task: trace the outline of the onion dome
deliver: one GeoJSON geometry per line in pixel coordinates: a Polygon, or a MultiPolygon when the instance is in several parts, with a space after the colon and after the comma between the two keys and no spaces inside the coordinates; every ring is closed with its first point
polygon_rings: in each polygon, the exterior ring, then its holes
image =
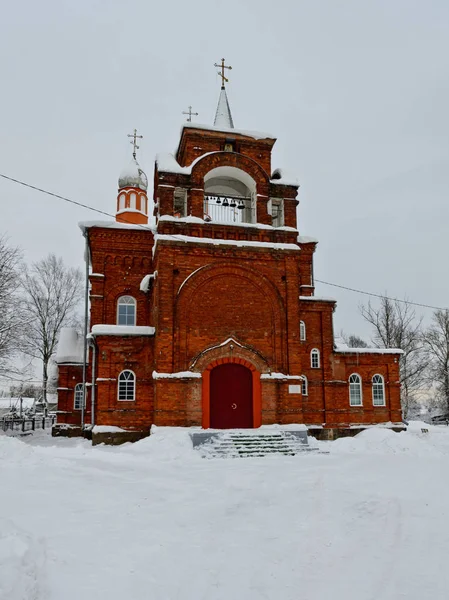
{"type": "Polygon", "coordinates": [[[124,168],[120,174],[118,184],[119,189],[130,187],[134,188],[138,188],[142,190],[146,191],[148,187],[148,180],[146,175],[140,166],[135,158],[133,158],[127,167],[124,168]]]}

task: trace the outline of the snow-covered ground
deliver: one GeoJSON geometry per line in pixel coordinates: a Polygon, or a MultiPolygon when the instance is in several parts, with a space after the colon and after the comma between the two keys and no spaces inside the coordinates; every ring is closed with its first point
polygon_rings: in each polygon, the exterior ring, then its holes
{"type": "Polygon", "coordinates": [[[83,597],[110,600],[207,600],[322,600],[442,600],[449,597],[449,427],[428,427],[428,434],[421,433],[421,424],[412,424],[408,432],[398,434],[382,429],[370,429],[353,438],[317,444],[329,453],[249,459],[200,459],[183,430],[159,429],[150,439],[120,447],[92,447],[86,441],[48,437],[43,431],[22,439],[0,436],[0,600],[78,600],[83,597]]]}

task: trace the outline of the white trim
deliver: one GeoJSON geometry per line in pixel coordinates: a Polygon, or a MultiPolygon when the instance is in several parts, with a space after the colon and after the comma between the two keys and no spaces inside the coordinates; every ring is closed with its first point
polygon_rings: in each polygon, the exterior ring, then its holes
{"type": "Polygon", "coordinates": [[[385,381],[383,376],[381,374],[377,373],[376,372],[371,379],[372,389],[372,396],[373,406],[376,407],[385,407],[386,405],[385,385],[385,381]],[[374,387],[375,385],[379,385],[379,383],[374,384],[374,378],[376,377],[380,377],[381,381],[382,391],[382,396],[383,400],[382,404],[376,403],[375,404],[374,391],[374,387]]]}
{"type": "Polygon", "coordinates": [[[310,352],[310,364],[311,368],[315,369],[319,369],[320,367],[320,353],[319,349],[315,348],[313,348],[310,352]],[[313,363],[313,356],[317,356],[317,362],[318,362],[317,366],[314,366],[313,363]]]}
{"type": "MultiPolygon", "coordinates": [[[[122,402],[135,402],[136,400],[136,376],[134,372],[130,369],[123,369],[119,374],[117,378],[117,401],[122,402]],[[132,374],[133,376],[133,395],[132,399],[121,399],[120,396],[120,378],[123,373],[128,373],[128,372],[132,374]]],[[[124,381],[128,381],[130,380],[126,380],[124,381]]]]}
{"type": "Polygon", "coordinates": [[[363,407],[363,396],[362,377],[357,373],[353,373],[349,376],[348,380],[349,388],[349,402],[351,407],[363,407]],[[360,398],[360,404],[355,404],[352,402],[351,393],[351,385],[354,386],[356,385],[359,386],[360,398]],[[358,378],[358,382],[351,382],[351,377],[356,377],[358,378]]]}
{"type": "Polygon", "coordinates": [[[300,341],[306,341],[307,336],[306,335],[306,326],[304,321],[302,320],[300,320],[300,341]]]}
{"type": "Polygon", "coordinates": [[[302,377],[301,392],[303,396],[308,396],[308,380],[306,376],[304,374],[302,377]]]}

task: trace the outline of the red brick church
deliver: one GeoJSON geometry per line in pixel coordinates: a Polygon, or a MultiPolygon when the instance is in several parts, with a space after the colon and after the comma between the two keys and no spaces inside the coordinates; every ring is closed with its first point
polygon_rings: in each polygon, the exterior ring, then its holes
{"type": "Polygon", "coordinates": [[[159,154],[155,162],[152,225],[148,225],[148,179],[136,160],[135,136],[133,160],[120,176],[115,221],[80,223],[81,230],[86,238],[90,265],[90,315],[85,403],[83,410],[83,337],[74,330],[63,330],[56,359],[59,367],[58,424],[115,426],[147,435],[152,424],[163,426],[201,426],[205,428],[256,428],[263,424],[300,424],[328,428],[401,421],[398,350],[340,348],[334,341],[333,321],[336,300],[315,296],[313,258],[318,241],[304,236],[297,222],[298,182],[272,166],[272,150],[277,138],[269,134],[235,129],[225,90],[222,86],[214,126],[185,122],[175,154],[159,154]]]}

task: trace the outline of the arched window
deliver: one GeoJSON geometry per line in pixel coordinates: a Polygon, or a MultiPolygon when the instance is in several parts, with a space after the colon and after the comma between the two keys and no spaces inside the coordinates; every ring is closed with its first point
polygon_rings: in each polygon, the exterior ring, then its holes
{"type": "Polygon", "coordinates": [[[349,378],[349,386],[350,406],[362,406],[362,382],[361,377],[357,374],[352,374],[349,378]]]}
{"type": "Polygon", "coordinates": [[[74,409],[77,410],[81,410],[83,402],[83,383],[79,383],[75,385],[74,392],[74,409]]]}
{"type": "Polygon", "coordinates": [[[136,301],[133,297],[129,296],[123,296],[119,298],[117,305],[117,325],[127,325],[134,326],[136,323],[136,301]]]}
{"type": "Polygon", "coordinates": [[[305,322],[301,320],[300,323],[300,341],[305,341],[306,339],[306,327],[305,322]]]}
{"type": "Polygon", "coordinates": [[[301,391],[303,396],[307,396],[308,394],[308,381],[306,376],[302,375],[301,391]]]}
{"type": "Polygon", "coordinates": [[[375,374],[372,379],[372,386],[373,406],[385,406],[385,398],[384,379],[381,375],[375,374]]]}
{"type": "Polygon", "coordinates": [[[311,355],[311,368],[320,368],[320,353],[318,349],[314,348],[311,352],[310,357],[311,355]]]}
{"type": "Polygon", "coordinates": [[[118,401],[135,401],[135,376],[133,372],[129,370],[125,370],[120,373],[118,380],[118,401]]]}

